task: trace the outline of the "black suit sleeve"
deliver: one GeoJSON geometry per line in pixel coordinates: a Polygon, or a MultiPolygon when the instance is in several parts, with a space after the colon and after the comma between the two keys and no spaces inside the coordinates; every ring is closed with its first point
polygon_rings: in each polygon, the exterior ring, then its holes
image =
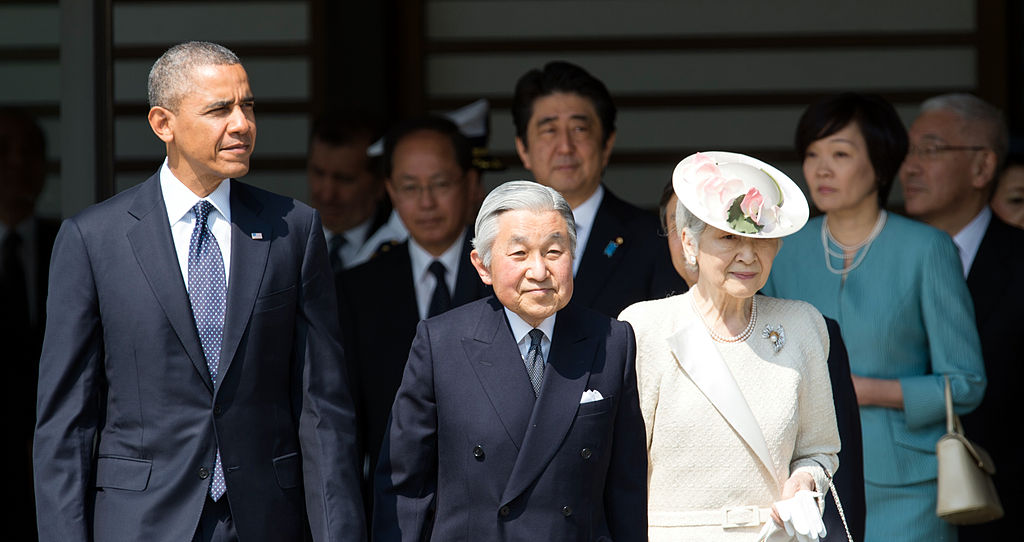
{"type": "Polygon", "coordinates": [[[647,456],[645,427],[639,402],[635,365],[635,335],[628,322],[615,322],[625,328],[625,359],[622,386],[616,416],[612,449],[604,500],[605,511],[613,541],[647,540],[647,456]]]}
{"type": "Polygon", "coordinates": [[[313,537],[315,541],[365,540],[366,532],[358,474],[354,409],[346,380],[342,348],[339,340],[338,317],[333,278],[327,259],[326,247],[319,216],[314,212],[301,269],[301,290],[295,326],[295,365],[301,373],[296,379],[301,385],[301,405],[299,417],[299,436],[302,453],[306,508],[313,537]]]}
{"type": "Polygon", "coordinates": [[[103,383],[102,368],[103,350],[101,325],[95,284],[86,243],[76,223],[70,220],[64,223],[55,243],[47,311],[47,326],[40,364],[35,440],[33,449],[36,507],[40,511],[39,540],[67,542],[90,540],[92,530],[89,491],[94,479],[93,445],[99,421],[103,383]]]}
{"type": "MultiPolygon", "coordinates": [[[[829,370],[838,427],[842,446],[839,455],[840,466],[833,481],[844,508],[846,520],[854,540],[863,540],[866,512],[863,467],[862,437],[858,403],[852,382],[848,356],[838,323],[830,318],[825,318],[830,340],[830,348],[827,362],[829,370]]],[[[824,541],[846,541],[845,531],[833,499],[829,496],[825,502],[825,510],[823,518],[828,534],[824,541]]]]}
{"type": "Polygon", "coordinates": [[[428,529],[432,523],[432,512],[438,481],[437,405],[434,393],[433,362],[428,328],[425,322],[421,322],[418,326],[401,385],[392,408],[391,415],[383,443],[375,476],[375,494],[373,516],[373,540],[378,542],[399,541],[417,541],[429,539],[428,529]]]}

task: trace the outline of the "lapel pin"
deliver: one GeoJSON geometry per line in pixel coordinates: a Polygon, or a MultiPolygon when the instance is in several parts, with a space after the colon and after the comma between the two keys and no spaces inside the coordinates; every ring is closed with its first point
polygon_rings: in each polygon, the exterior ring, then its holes
{"type": "Polygon", "coordinates": [[[621,236],[613,240],[608,243],[604,250],[604,255],[609,258],[611,258],[617,249],[618,247],[622,245],[624,241],[621,236]]]}
{"type": "Polygon", "coordinates": [[[264,235],[260,232],[253,232],[255,233],[251,233],[251,238],[254,240],[262,240],[264,235]]]}

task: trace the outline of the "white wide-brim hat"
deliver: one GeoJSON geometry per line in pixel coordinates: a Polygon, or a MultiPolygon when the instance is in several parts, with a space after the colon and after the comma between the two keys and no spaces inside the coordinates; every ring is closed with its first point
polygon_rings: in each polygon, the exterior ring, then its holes
{"type": "Polygon", "coordinates": [[[673,190],[687,210],[711,226],[743,236],[758,238],[775,238],[787,236],[800,230],[808,219],[809,211],[807,200],[798,186],[785,174],[771,165],[746,155],[720,151],[697,152],[682,160],[675,168],[673,174],[673,190]]]}

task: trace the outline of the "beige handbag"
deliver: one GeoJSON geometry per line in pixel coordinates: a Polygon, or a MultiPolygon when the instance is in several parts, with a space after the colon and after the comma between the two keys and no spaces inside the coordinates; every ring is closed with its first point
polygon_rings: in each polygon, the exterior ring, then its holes
{"type": "Polygon", "coordinates": [[[940,438],[936,446],[936,453],[938,465],[937,516],[951,524],[964,525],[988,522],[1002,517],[1004,513],[991,477],[995,472],[995,466],[987,452],[966,438],[960,419],[954,412],[949,378],[945,377],[945,397],[947,417],[947,434],[940,438]]]}

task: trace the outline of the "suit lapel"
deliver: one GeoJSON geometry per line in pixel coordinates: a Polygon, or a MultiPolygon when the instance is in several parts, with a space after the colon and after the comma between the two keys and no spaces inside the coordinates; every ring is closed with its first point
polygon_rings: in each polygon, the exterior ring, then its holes
{"type": "Polygon", "coordinates": [[[628,246],[627,231],[617,212],[617,198],[606,189],[594,221],[575,279],[574,299],[584,306],[592,306],[601,293],[614,269],[623,258],[628,246]]]}
{"type": "Polygon", "coordinates": [[[1000,252],[1007,244],[1007,240],[1003,238],[1000,220],[993,214],[991,221],[982,240],[968,274],[967,281],[968,287],[974,303],[976,319],[979,329],[983,328],[989,315],[995,307],[993,300],[999,296],[990,295],[1004,282],[994,278],[998,275],[1000,252]]]}
{"type": "MultiPolygon", "coordinates": [[[[522,447],[518,455],[502,497],[503,504],[512,500],[522,493],[544,470],[560,447],[573,422],[593,364],[597,348],[597,338],[589,336],[573,308],[569,306],[558,314],[545,370],[543,384],[532,411],[522,447]]],[[[523,366],[521,356],[517,356],[518,365],[523,366]]]]}
{"type": "Polygon", "coordinates": [[[274,234],[272,226],[258,216],[262,206],[252,196],[244,184],[231,180],[231,273],[228,283],[226,310],[221,356],[218,371],[219,375],[218,388],[228,371],[245,330],[249,324],[253,308],[267,263],[270,247],[274,234]],[[253,233],[261,233],[261,239],[253,239],[253,233]]]}
{"type": "Polygon", "coordinates": [[[154,175],[141,186],[128,212],[139,222],[128,230],[127,236],[134,254],[154,294],[165,313],[170,324],[197,371],[212,393],[213,387],[200,344],[179,263],[176,256],[168,218],[161,194],[158,175],[154,175]]]}
{"type": "Polygon", "coordinates": [[[683,323],[679,330],[667,339],[670,349],[684,372],[701,391],[738,435],[748,446],[770,474],[778,487],[782,488],[782,482],[779,478],[763,434],[759,425],[736,382],[702,323],[695,317],[683,323]]]}
{"type": "Polygon", "coordinates": [[[470,337],[463,337],[462,342],[467,359],[488,397],[498,417],[504,426],[508,435],[517,449],[521,448],[535,401],[528,400],[534,393],[522,359],[504,315],[503,307],[494,296],[482,307],[477,326],[470,337]]]}

